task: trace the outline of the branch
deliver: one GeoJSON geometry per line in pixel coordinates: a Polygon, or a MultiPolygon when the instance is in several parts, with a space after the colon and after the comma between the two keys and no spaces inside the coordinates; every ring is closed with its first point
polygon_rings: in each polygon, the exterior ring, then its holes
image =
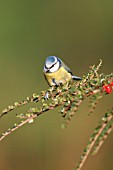
{"type": "Polygon", "coordinates": [[[27,120],[22,121],[18,124],[15,124],[12,128],[7,130],[6,132],[2,133],[1,138],[0,136],[0,141],[1,141],[6,137],[19,128],[28,123],[32,123],[34,119],[43,113],[44,113],[55,108],[56,107],[61,105],[65,103],[64,102],[60,103],[55,103],[53,106],[52,103],[49,105],[50,106],[46,108],[46,104],[45,106],[45,110],[43,107],[43,111],[41,108],[40,111],[34,108],[34,109],[31,110],[33,111],[29,110],[28,113],[24,116],[22,113],[19,117],[19,114],[18,117],[23,119],[23,118],[27,120]],[[31,112],[34,114],[29,114],[31,112]]]}
{"type": "Polygon", "coordinates": [[[40,100],[43,98],[38,95],[37,96],[35,92],[32,96],[33,97],[27,97],[27,100],[22,101],[18,102],[15,102],[14,105],[8,106],[8,108],[6,108],[1,112],[0,117],[1,118],[5,115],[17,108],[18,108],[29,103],[31,103],[35,101],[36,102],[40,101],[40,100]]]}
{"type": "MultiPolygon", "coordinates": [[[[29,97],[24,101],[19,102],[15,102],[14,105],[8,106],[8,108],[4,109],[0,115],[0,118],[12,111],[20,107],[29,103],[37,102],[41,101],[42,103],[41,107],[34,108],[30,108],[25,114],[18,114],[17,117],[22,120],[20,123],[16,124],[1,135],[0,140],[1,141],[10,134],[24,125],[28,123],[32,123],[34,119],[46,112],[60,106],[60,112],[63,118],[64,118],[64,122],[63,127],[70,123],[71,119],[73,116],[77,111],[83,101],[88,97],[90,97],[90,113],[93,113],[96,106],[98,99],[102,99],[103,95],[109,94],[112,92],[113,86],[113,74],[111,73],[110,75],[100,74],[98,72],[102,64],[102,63],[101,59],[100,62],[96,67],[95,65],[91,66],[88,73],[84,76],[83,75],[82,81],[71,82],[67,82],[66,84],[58,86],[54,86],[50,88],[46,91],[42,91],[40,95],[34,94],[30,97],[29,97]],[[48,100],[46,100],[46,96],[48,96],[48,100]]],[[[112,110],[107,113],[106,113],[104,118],[102,118],[102,123],[96,128],[87,145],[82,156],[79,164],[72,170],[81,170],[87,158],[93,147],[94,145],[94,153],[97,153],[106,138],[107,138],[113,127],[113,123],[112,118],[113,118],[113,114],[112,110]]]]}
{"type": "MultiPolygon", "coordinates": [[[[104,117],[102,118],[103,122],[96,128],[93,134],[90,138],[88,143],[85,149],[84,148],[83,156],[82,154],[81,159],[79,163],[73,170],[81,170],[81,169],[86,161],[86,160],[95,144],[99,137],[101,137],[102,133],[103,131],[104,133],[104,129],[106,132],[106,127],[108,123],[109,125],[109,123],[113,117],[113,109],[110,110],[110,111],[106,113],[104,117]]],[[[113,127],[113,126],[109,129],[109,133],[110,133],[113,127]]],[[[100,144],[99,147],[100,147],[102,143],[100,143],[104,141],[103,140],[98,144],[100,144]]],[[[96,152],[99,148],[97,147],[96,150],[97,148],[96,152]]]]}
{"type": "Polygon", "coordinates": [[[15,124],[12,128],[7,130],[6,132],[2,133],[1,138],[0,136],[0,141],[2,141],[2,140],[13,132],[27,123],[31,121],[32,118],[29,118],[25,120],[20,122],[19,124],[15,124]]]}

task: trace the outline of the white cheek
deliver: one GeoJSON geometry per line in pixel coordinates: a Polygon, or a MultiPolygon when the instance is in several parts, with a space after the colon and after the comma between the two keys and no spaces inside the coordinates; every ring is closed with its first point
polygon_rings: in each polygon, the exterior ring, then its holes
{"type": "Polygon", "coordinates": [[[44,72],[48,71],[47,70],[44,66],[43,71],[44,72]]]}
{"type": "Polygon", "coordinates": [[[58,62],[50,69],[50,73],[51,71],[52,73],[58,70],[59,68],[59,62],[58,62]]]}

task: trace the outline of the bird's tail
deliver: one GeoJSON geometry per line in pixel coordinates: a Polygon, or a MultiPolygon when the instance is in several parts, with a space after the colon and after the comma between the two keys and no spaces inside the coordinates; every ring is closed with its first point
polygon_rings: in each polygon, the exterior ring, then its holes
{"type": "Polygon", "coordinates": [[[79,77],[72,75],[72,79],[74,80],[78,80],[78,81],[83,79],[80,77],[79,77]]]}

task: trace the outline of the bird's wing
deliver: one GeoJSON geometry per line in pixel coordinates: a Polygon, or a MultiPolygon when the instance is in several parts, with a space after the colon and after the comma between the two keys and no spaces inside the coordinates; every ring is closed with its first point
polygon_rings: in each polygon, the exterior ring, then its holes
{"type": "Polygon", "coordinates": [[[73,74],[69,67],[62,62],[62,66],[64,67],[66,71],[70,73],[72,76],[73,74]]]}
{"type": "Polygon", "coordinates": [[[65,69],[65,70],[71,74],[72,75],[72,79],[75,80],[82,80],[82,78],[75,76],[73,74],[69,67],[61,60],[59,59],[60,60],[62,65],[65,69]]]}
{"type": "Polygon", "coordinates": [[[74,76],[72,72],[68,66],[67,68],[67,64],[66,66],[62,61],[62,64],[66,71],[67,71],[72,75],[72,79],[75,80],[82,80],[82,78],[80,77],[74,76]]]}

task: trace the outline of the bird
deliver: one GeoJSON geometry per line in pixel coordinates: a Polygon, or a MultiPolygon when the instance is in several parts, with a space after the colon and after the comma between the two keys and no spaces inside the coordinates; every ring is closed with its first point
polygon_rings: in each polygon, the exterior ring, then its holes
{"type": "Polygon", "coordinates": [[[72,72],[68,66],[59,58],[55,56],[51,56],[47,57],[45,62],[43,70],[44,76],[46,80],[50,87],[53,86],[59,86],[61,84],[65,84],[67,82],[71,82],[73,80],[82,80],[82,78],[80,77],[74,76],[72,72]]]}

